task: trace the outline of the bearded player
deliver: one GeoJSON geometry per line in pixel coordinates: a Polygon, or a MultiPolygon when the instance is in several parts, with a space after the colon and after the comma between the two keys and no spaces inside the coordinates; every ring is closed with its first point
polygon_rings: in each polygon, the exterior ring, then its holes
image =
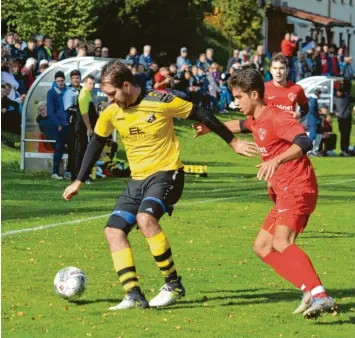
{"type": "Polygon", "coordinates": [[[166,213],[171,214],[183,191],[184,183],[184,172],[180,157],[179,143],[174,131],[174,118],[186,118],[201,121],[231,146],[234,151],[246,156],[253,156],[257,152],[255,144],[236,139],[232,133],[210,112],[172,95],[155,91],[143,91],[135,82],[133,75],[126,65],[114,59],[104,66],[101,75],[101,89],[113,103],[102,112],[96,124],[94,134],[85,154],[82,166],[76,180],[64,191],[63,198],[69,200],[76,195],[88,176],[89,171],[99,158],[108,138],[116,128],[120,132],[132,174],[132,178],[123,194],[119,198],[106,224],[105,233],[110,249],[115,270],[126,294],[121,303],[110,308],[110,310],[167,306],[186,294],[175,265],[169,241],[158,220],[166,213]],[[165,282],[159,293],[148,303],[139,285],[132,249],[128,240],[128,235],[136,223],[145,238],[165,282]]]}
{"type": "MultiPolygon", "coordinates": [[[[237,120],[225,122],[226,126],[234,133],[242,132],[247,130],[252,132],[256,143],[261,154],[263,162],[257,166],[259,170],[256,177],[260,180],[264,179],[271,183],[276,195],[276,202],[266,218],[263,225],[258,234],[254,244],[254,251],[264,262],[272,267],[280,276],[289,281],[299,289],[305,292],[302,304],[295,312],[302,312],[306,318],[318,317],[323,311],[330,312],[335,308],[335,301],[327,295],[323,286],[307,254],[298,247],[295,243],[297,237],[306,227],[310,216],[316,206],[318,195],[318,189],[315,173],[306,154],[312,145],[303,128],[291,115],[271,105],[266,105],[264,98],[264,85],[262,77],[259,72],[253,69],[246,69],[232,75],[228,82],[234,98],[242,113],[248,118],[244,121],[237,120]]],[[[200,123],[195,125],[197,136],[206,134],[210,130],[200,123]]]]}

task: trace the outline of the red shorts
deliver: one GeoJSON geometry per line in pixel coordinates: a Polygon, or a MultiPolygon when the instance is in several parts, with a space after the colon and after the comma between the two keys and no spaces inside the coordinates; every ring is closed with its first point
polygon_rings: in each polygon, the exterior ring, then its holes
{"type": "Polygon", "coordinates": [[[316,206],[318,195],[316,190],[313,192],[300,194],[287,191],[277,194],[276,203],[267,216],[262,227],[262,229],[273,235],[277,226],[282,225],[286,226],[298,233],[303,232],[308,222],[310,215],[314,210],[316,206]]]}

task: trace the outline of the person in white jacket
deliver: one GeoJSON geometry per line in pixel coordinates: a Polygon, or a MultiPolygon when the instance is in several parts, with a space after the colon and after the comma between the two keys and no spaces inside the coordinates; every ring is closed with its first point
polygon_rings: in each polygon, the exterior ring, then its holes
{"type": "Polygon", "coordinates": [[[13,100],[13,102],[16,98],[17,97],[16,92],[19,86],[19,84],[12,73],[12,69],[10,64],[6,62],[2,64],[1,69],[1,84],[3,84],[7,83],[11,85],[11,90],[9,96],[8,94],[9,99],[13,100]]]}

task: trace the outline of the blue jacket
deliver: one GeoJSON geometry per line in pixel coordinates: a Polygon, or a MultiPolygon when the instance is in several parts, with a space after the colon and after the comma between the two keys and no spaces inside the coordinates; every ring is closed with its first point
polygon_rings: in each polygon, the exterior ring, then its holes
{"type": "Polygon", "coordinates": [[[139,58],[139,64],[140,64],[144,65],[145,69],[148,69],[152,62],[152,57],[150,55],[146,56],[143,54],[141,54],[139,58]]]}
{"type": "Polygon", "coordinates": [[[66,85],[61,91],[57,86],[55,81],[50,89],[47,94],[47,113],[50,118],[53,122],[56,127],[63,126],[68,126],[68,121],[67,114],[64,108],[64,102],[63,97],[67,89],[66,85]]]}
{"type": "Polygon", "coordinates": [[[307,115],[307,121],[308,125],[316,125],[320,124],[321,120],[320,119],[318,104],[318,99],[315,94],[311,94],[308,104],[309,104],[309,111],[307,115]]]}

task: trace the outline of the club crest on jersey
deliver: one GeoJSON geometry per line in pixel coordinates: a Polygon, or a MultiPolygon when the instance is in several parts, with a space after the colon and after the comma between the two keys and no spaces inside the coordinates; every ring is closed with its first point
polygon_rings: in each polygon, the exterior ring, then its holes
{"type": "Polygon", "coordinates": [[[266,134],[266,130],[262,128],[259,128],[258,131],[259,137],[262,142],[265,138],[266,134]]]}
{"type": "Polygon", "coordinates": [[[296,100],[297,96],[297,94],[295,93],[289,93],[288,96],[289,100],[293,102],[296,100]]]}
{"type": "Polygon", "coordinates": [[[153,113],[151,114],[150,114],[146,120],[146,122],[151,123],[153,123],[156,119],[156,117],[154,113],[153,113]]]}

